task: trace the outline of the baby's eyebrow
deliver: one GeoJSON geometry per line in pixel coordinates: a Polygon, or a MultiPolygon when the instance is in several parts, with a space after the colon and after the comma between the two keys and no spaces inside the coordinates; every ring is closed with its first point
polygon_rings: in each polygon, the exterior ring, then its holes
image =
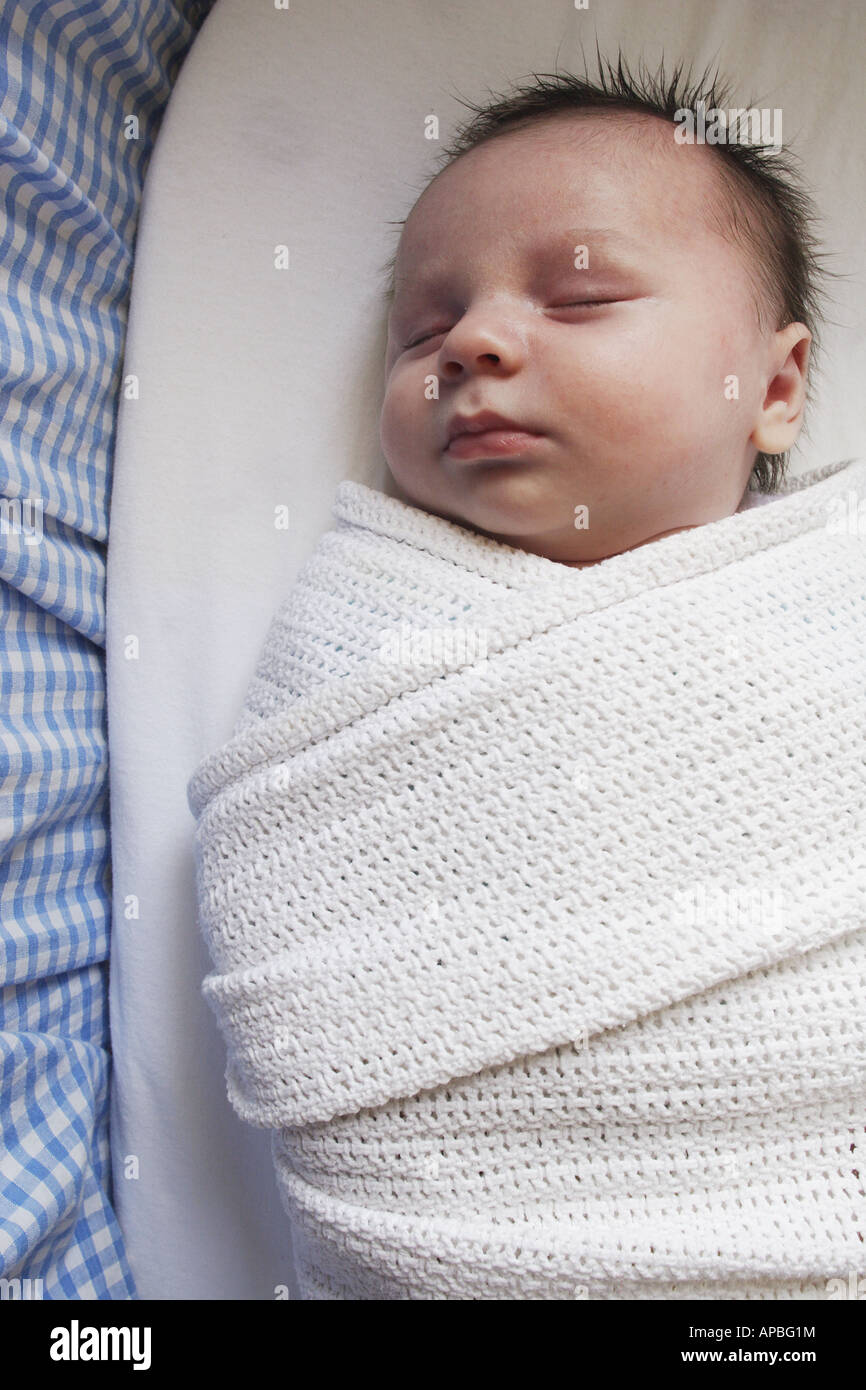
{"type": "Polygon", "coordinates": [[[565,228],[561,234],[564,237],[576,237],[582,245],[593,241],[598,242],[620,244],[624,246],[633,247],[639,243],[634,238],[616,228],[576,226],[577,227],[565,228]]]}
{"type": "Polygon", "coordinates": [[[589,266],[593,264],[593,253],[601,252],[605,264],[611,264],[616,260],[626,261],[629,256],[646,249],[643,242],[617,229],[600,227],[592,228],[578,226],[564,229],[561,233],[555,233],[545,245],[549,252],[555,253],[560,252],[571,255],[574,245],[586,246],[589,253],[589,266]]]}
{"type": "MultiPolygon", "coordinates": [[[[617,263],[625,267],[639,251],[646,251],[641,241],[615,228],[577,226],[546,234],[543,241],[534,248],[544,259],[552,262],[558,257],[572,261],[574,246],[587,246],[589,254],[589,268],[593,268],[594,252],[605,268],[613,268],[617,263]]],[[[447,280],[448,272],[440,267],[429,270],[422,265],[415,273],[403,273],[394,277],[392,306],[404,290],[411,290],[418,295],[434,292],[447,280]]]]}

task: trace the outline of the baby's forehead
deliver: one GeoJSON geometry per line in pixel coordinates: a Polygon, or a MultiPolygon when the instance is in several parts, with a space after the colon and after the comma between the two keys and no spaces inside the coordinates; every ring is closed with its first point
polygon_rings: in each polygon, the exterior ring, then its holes
{"type": "Polygon", "coordinates": [[[648,248],[654,238],[682,242],[700,238],[704,229],[718,230],[718,220],[731,196],[716,152],[709,147],[677,144],[673,124],[658,118],[593,120],[588,116],[572,121],[552,120],[481,143],[439,172],[417,200],[404,224],[395,260],[404,263],[435,253],[446,255],[448,246],[472,236],[500,233],[504,242],[513,237],[541,247],[550,228],[573,226],[575,233],[598,231],[596,242],[600,252],[618,235],[623,244],[637,231],[648,248]],[[602,228],[611,233],[603,245],[602,228]]]}

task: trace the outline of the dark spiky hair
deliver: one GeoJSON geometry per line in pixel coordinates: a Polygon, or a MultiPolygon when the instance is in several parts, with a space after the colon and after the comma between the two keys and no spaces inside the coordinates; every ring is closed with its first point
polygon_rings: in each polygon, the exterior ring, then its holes
{"type": "MultiPolygon", "coordinates": [[[[779,329],[793,322],[802,322],[811,332],[810,366],[814,369],[822,317],[823,277],[833,275],[824,265],[815,229],[818,219],[813,202],[802,181],[798,161],[789,149],[731,140],[710,146],[718,160],[719,199],[706,213],[719,232],[742,250],[753,277],[757,321],[762,330],[769,324],[779,329]]],[[[634,76],[620,52],[615,65],[602,57],[596,44],[598,74],[596,78],[568,73],[538,74],[482,105],[457,97],[473,114],[438,152],[441,167],[426,181],[425,188],[449,165],[482,143],[563,114],[626,113],[659,117],[673,123],[678,114],[702,104],[706,110],[751,110],[731,102],[731,84],[708,70],[695,82],[679,63],[667,79],[663,60],[654,74],[640,64],[634,76]]],[[[789,453],[772,455],[757,452],[750,482],[752,489],[771,493],[785,479],[789,453]]],[[[393,302],[397,249],[384,267],[386,301],[393,302]]],[[[813,386],[807,377],[806,403],[812,400],[813,386]]]]}

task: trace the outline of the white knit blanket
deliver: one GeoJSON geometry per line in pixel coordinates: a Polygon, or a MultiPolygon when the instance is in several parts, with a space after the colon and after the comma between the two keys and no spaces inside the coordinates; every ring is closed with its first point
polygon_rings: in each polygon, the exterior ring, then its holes
{"type": "Polygon", "coordinates": [[[578,570],[500,544],[350,481],[337,489],[334,529],[324,536],[274,620],[233,739],[198,768],[188,790],[195,817],[201,924],[215,966],[202,985],[228,1043],[228,1098],[245,1121],[274,1129],[273,1154],[305,1299],[702,1299],[831,1297],[866,1266],[866,1020],[866,463],[817,469],[770,502],[578,570]]]}

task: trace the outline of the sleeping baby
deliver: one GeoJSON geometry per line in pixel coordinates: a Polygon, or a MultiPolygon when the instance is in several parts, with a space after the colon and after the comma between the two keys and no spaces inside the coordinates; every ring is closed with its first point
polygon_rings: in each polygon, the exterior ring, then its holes
{"type": "Polygon", "coordinates": [[[808,201],[787,158],[747,144],[682,142],[678,111],[721,107],[712,86],[632,78],[621,64],[591,80],[543,77],[474,112],[406,219],[393,263],[381,435],[391,495],[349,480],[338,485],[333,519],[274,618],[233,736],[192,777],[200,919],[215,967],[202,986],[226,1039],[228,1097],[244,1120],[273,1130],[273,1156],[304,1299],[824,1299],[862,1265],[866,808],[862,730],[866,725],[866,465],[831,461],[786,480],[787,455],[802,429],[818,315],[818,268],[808,201]]]}

